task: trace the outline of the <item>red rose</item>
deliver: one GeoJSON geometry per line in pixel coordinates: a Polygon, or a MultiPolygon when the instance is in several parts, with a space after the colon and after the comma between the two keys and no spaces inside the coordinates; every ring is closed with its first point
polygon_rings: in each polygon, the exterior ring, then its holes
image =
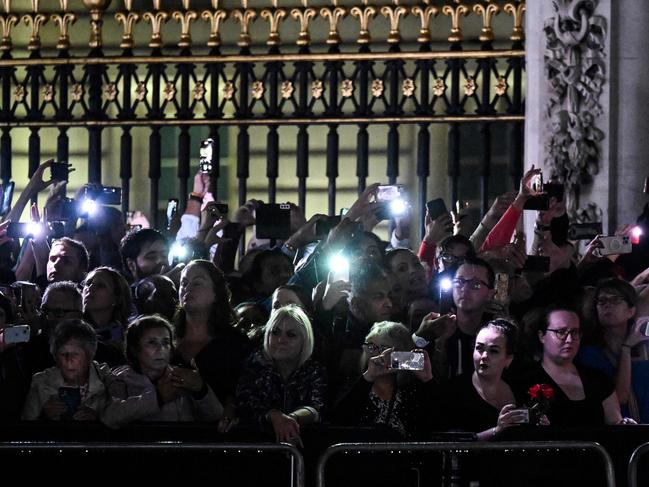
{"type": "Polygon", "coordinates": [[[541,392],[543,396],[546,400],[550,400],[553,399],[554,395],[554,391],[552,387],[546,384],[542,384],[541,387],[541,392]]]}
{"type": "Polygon", "coordinates": [[[541,392],[542,388],[540,384],[536,384],[528,389],[528,394],[532,400],[537,400],[541,398],[541,392]]]}

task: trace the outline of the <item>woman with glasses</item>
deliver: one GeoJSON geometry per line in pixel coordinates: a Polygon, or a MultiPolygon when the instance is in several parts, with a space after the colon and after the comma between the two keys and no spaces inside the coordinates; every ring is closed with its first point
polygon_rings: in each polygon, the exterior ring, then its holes
{"type": "Polygon", "coordinates": [[[634,287],[625,281],[615,278],[602,280],[595,288],[593,311],[594,320],[592,333],[589,333],[587,344],[582,345],[576,359],[577,363],[597,369],[615,381],[616,390],[624,413],[643,423],[649,423],[649,361],[646,356],[641,356],[645,351],[642,346],[649,338],[645,333],[647,319],[636,319],[637,302],[638,298],[634,287]]]}
{"type": "Polygon", "coordinates": [[[552,305],[542,312],[537,323],[537,343],[541,350],[541,361],[526,375],[522,383],[528,388],[538,384],[548,384],[554,390],[554,398],[550,403],[547,415],[551,424],[556,426],[587,427],[609,424],[632,424],[633,420],[622,417],[618,398],[612,381],[599,371],[579,365],[575,365],[574,360],[581,342],[582,332],[579,315],[567,305],[552,305]]]}
{"type": "Polygon", "coordinates": [[[431,406],[432,388],[434,384],[430,361],[426,352],[420,349],[414,350],[410,330],[400,323],[385,321],[374,324],[365,338],[361,360],[362,375],[348,392],[336,404],[334,410],[334,422],[346,425],[372,425],[387,428],[406,438],[411,438],[422,434],[430,430],[429,424],[433,416],[431,406]],[[414,351],[424,354],[424,370],[399,370],[391,367],[391,354],[396,351],[414,351]]]}

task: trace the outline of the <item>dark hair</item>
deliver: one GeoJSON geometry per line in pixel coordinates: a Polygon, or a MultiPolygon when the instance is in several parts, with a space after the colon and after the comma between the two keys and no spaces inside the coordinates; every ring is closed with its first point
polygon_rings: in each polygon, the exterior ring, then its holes
{"type": "Polygon", "coordinates": [[[249,270],[242,276],[245,282],[251,289],[255,289],[255,284],[259,282],[262,274],[263,267],[266,261],[274,257],[280,257],[284,259],[292,265],[291,259],[279,249],[275,248],[273,249],[265,249],[254,256],[249,270]]]}
{"type": "Polygon", "coordinates": [[[43,294],[41,302],[46,302],[49,296],[53,292],[59,292],[66,293],[70,294],[79,305],[81,305],[82,297],[78,284],[71,281],[57,281],[59,282],[54,282],[48,285],[43,294]]]}
{"type": "Polygon", "coordinates": [[[462,265],[470,265],[484,267],[487,271],[487,279],[490,289],[493,289],[495,282],[495,273],[492,266],[485,260],[481,258],[468,255],[460,261],[457,266],[455,273],[456,273],[462,265]]]}
{"type": "Polygon", "coordinates": [[[439,247],[439,252],[447,252],[451,246],[458,245],[463,245],[468,248],[467,257],[475,257],[475,250],[473,244],[469,238],[460,234],[452,235],[445,238],[440,242],[439,247]]]}
{"type": "Polygon", "coordinates": [[[137,356],[140,350],[140,341],[145,331],[152,329],[164,328],[168,331],[172,346],[173,352],[174,338],[174,329],[172,324],[162,316],[157,315],[142,315],[133,320],[126,330],[125,341],[125,349],[127,362],[136,372],[141,373],[141,368],[137,356]]]}
{"type": "MultiPolygon", "coordinates": [[[[233,327],[237,321],[231,303],[231,294],[223,272],[210,261],[206,260],[198,259],[190,261],[183,271],[184,273],[192,265],[197,266],[206,271],[213,285],[215,298],[210,311],[208,319],[209,332],[213,335],[220,330],[233,327]]],[[[180,306],[174,318],[176,337],[181,338],[185,337],[187,320],[185,310],[180,306]]]]}
{"type": "MultiPolygon", "coordinates": [[[[360,249],[360,245],[363,239],[368,239],[373,240],[378,249],[381,254],[379,260],[382,260],[385,254],[387,243],[381,240],[381,238],[372,232],[368,231],[360,231],[351,241],[348,247],[349,254],[353,254],[356,250],[360,249]]],[[[364,255],[362,255],[357,258],[361,259],[368,258],[364,255]]]]}
{"type": "Polygon", "coordinates": [[[93,360],[96,352],[98,339],[95,331],[93,327],[83,320],[79,319],[67,319],[60,322],[54,330],[49,339],[50,353],[55,359],[58,350],[72,339],[78,340],[81,346],[87,353],[89,360],[93,360]]]}
{"type": "Polygon", "coordinates": [[[624,300],[629,307],[635,307],[637,304],[638,298],[636,290],[630,283],[618,278],[608,278],[597,282],[596,289],[595,302],[603,290],[611,290],[623,297],[624,300]]]}
{"type": "Polygon", "coordinates": [[[395,257],[401,253],[407,253],[413,256],[418,259],[418,256],[411,249],[399,247],[399,248],[388,249],[385,253],[383,261],[386,268],[389,269],[391,264],[391,262],[395,257]]]}
{"type": "MultiPolygon", "coordinates": [[[[82,284],[85,289],[87,281],[100,272],[106,273],[112,281],[116,302],[113,312],[112,321],[125,325],[133,309],[131,291],[127,281],[116,269],[110,267],[102,266],[94,269],[88,273],[82,284]]],[[[84,319],[92,320],[84,311],[84,319]]]]}
{"type": "Polygon", "coordinates": [[[500,332],[505,338],[505,350],[507,355],[512,355],[515,353],[518,341],[518,327],[514,322],[501,318],[492,320],[481,326],[479,331],[489,327],[494,328],[500,332]]]}
{"type": "Polygon", "coordinates": [[[2,308],[5,314],[5,324],[11,324],[15,322],[15,316],[13,307],[10,299],[2,293],[0,291],[0,308],[2,308]]]}
{"type": "Polygon", "coordinates": [[[295,293],[297,297],[300,301],[303,309],[309,317],[309,318],[313,320],[314,314],[314,307],[312,298],[309,292],[308,292],[301,286],[293,284],[287,284],[279,286],[275,289],[275,293],[279,290],[287,290],[295,293]]]}
{"type": "Polygon", "coordinates": [[[127,259],[136,260],[142,249],[146,245],[158,241],[163,241],[168,247],[168,243],[166,237],[156,229],[147,228],[129,232],[121,239],[119,251],[121,255],[124,269],[128,269],[127,259]]]}
{"type": "Polygon", "coordinates": [[[373,260],[366,258],[355,261],[350,272],[351,294],[357,296],[362,293],[368,288],[370,284],[378,280],[387,280],[387,276],[386,271],[373,260]]]}
{"type": "Polygon", "coordinates": [[[559,311],[565,311],[573,313],[577,315],[581,324],[581,313],[577,307],[576,303],[568,301],[559,302],[553,303],[543,308],[539,316],[537,331],[540,331],[544,334],[546,334],[549,323],[548,323],[550,315],[554,312],[559,311]]]}
{"type": "Polygon", "coordinates": [[[73,250],[77,254],[77,258],[79,262],[79,268],[83,273],[87,273],[89,268],[89,254],[87,249],[84,244],[80,241],[69,237],[62,237],[64,238],[57,239],[53,241],[50,248],[52,248],[56,245],[62,245],[67,246],[73,250]]]}

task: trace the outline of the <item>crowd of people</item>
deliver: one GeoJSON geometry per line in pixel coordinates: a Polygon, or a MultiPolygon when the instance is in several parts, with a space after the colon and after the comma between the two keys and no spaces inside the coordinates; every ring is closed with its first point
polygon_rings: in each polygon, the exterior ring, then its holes
{"type": "MultiPolygon", "coordinates": [[[[510,427],[523,424],[584,427],[649,422],[649,330],[649,242],[641,236],[628,255],[602,255],[602,237],[592,239],[580,256],[578,244],[568,238],[569,220],[561,197],[550,196],[547,208],[538,212],[530,252],[520,222],[526,203],[544,192],[532,182],[541,172],[533,167],[523,176],[518,191],[499,195],[476,229],[457,213],[427,214],[422,242],[411,240],[409,208],[396,215],[388,243],[372,232],[388,209],[375,184],[368,187],[327,234],[315,232],[324,214],[306,220],[299,207],[290,204],[291,232],[288,238],[267,241],[256,237],[256,210],[263,203],[252,199],[231,214],[221,214],[209,190],[209,175],[198,172],[186,208],[164,231],[126,224],[125,216],[113,206],[99,206],[94,213],[65,221],[66,236],[50,238],[46,231],[17,239],[6,232],[34,196],[50,187],[42,218],[35,204],[31,209],[32,220],[47,228],[46,221],[62,221],[61,204],[65,197],[65,182],[45,178],[48,162],[40,166],[0,226],[0,417],[4,421],[95,421],[116,429],[135,422],[214,422],[223,434],[244,427],[302,446],[301,427],[314,423],[385,428],[407,439],[425,439],[439,430],[475,433],[480,440],[493,440],[510,427]],[[236,258],[247,229],[253,232],[246,253],[236,258]],[[543,256],[546,268],[526,264],[543,256]],[[29,339],[16,337],[27,328],[29,339]]],[[[637,223],[647,231],[648,206],[637,223]]],[[[631,233],[631,225],[619,229],[620,237],[631,233]]]]}

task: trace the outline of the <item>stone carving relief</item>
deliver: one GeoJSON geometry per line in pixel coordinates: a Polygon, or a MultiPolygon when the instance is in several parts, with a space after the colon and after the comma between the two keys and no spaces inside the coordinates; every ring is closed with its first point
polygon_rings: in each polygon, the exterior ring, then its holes
{"type": "Polygon", "coordinates": [[[553,4],[556,15],[545,23],[546,48],[545,53],[545,70],[549,85],[549,99],[547,103],[547,115],[550,121],[550,130],[545,164],[551,169],[554,176],[565,182],[567,208],[569,216],[578,219],[584,219],[598,211],[590,207],[588,212],[580,210],[580,186],[591,183],[600,168],[600,142],[605,136],[596,126],[597,119],[602,113],[600,98],[606,78],[604,52],[607,29],[605,17],[594,14],[599,0],[554,0],[553,4]]]}

